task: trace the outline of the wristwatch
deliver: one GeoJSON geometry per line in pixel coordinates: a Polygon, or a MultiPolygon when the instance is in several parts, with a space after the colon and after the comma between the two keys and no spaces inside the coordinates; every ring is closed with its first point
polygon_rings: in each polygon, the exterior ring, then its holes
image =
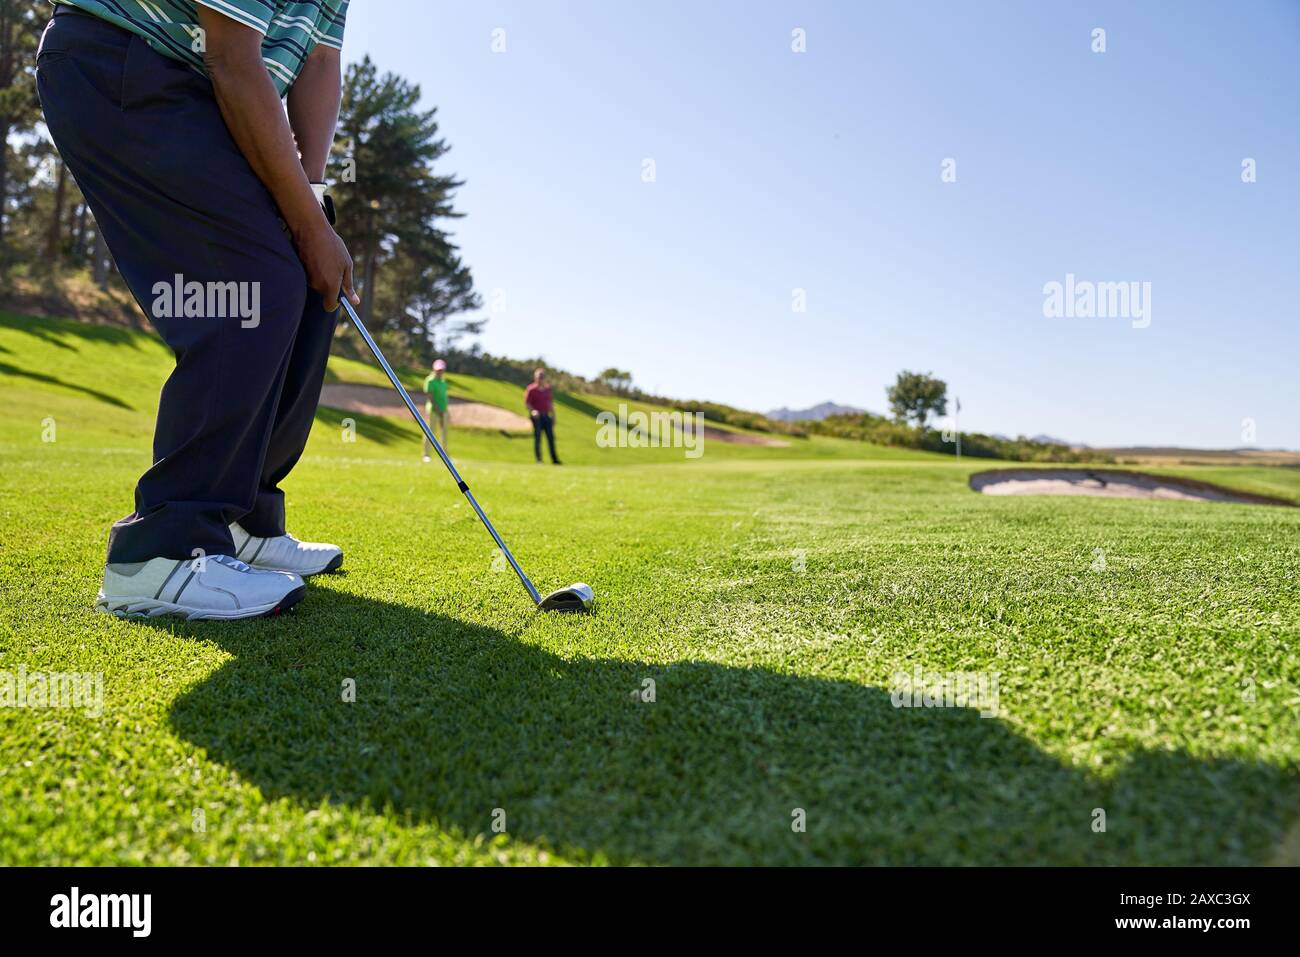
{"type": "Polygon", "coordinates": [[[314,182],[310,184],[317,199],[324,211],[328,221],[331,225],[335,225],[336,221],[336,213],[332,198],[327,192],[327,184],[314,182]]]}

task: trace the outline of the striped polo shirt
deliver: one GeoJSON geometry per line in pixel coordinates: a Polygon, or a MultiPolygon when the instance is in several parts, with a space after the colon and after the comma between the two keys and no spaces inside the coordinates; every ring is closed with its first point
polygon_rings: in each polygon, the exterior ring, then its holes
{"type": "Polygon", "coordinates": [[[285,95],[300,73],[308,55],[317,43],[341,50],[348,0],[51,0],[57,4],[70,5],[97,16],[144,38],[156,52],[184,62],[205,73],[196,4],[201,4],[263,34],[262,55],[269,74],[281,96],[285,95]]]}

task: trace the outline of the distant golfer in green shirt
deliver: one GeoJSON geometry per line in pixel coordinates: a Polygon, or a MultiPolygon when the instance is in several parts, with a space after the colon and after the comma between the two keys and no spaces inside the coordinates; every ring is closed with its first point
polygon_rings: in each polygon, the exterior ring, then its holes
{"type": "MultiPolygon", "coordinates": [[[[445,377],[446,363],[441,359],[436,359],[432,366],[432,372],[424,381],[423,391],[429,396],[426,405],[426,415],[431,427],[435,430],[441,445],[446,449],[449,422],[448,403],[448,387],[445,377]]],[[[423,462],[430,462],[432,446],[426,437],[423,442],[423,462]]]]}

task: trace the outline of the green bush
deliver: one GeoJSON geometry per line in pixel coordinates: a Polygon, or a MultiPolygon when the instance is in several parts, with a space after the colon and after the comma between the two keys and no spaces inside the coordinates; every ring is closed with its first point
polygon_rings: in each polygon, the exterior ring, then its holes
{"type": "MultiPolygon", "coordinates": [[[[942,433],[935,429],[914,427],[869,413],[830,416],[820,421],[798,423],[811,433],[869,442],[876,444],[955,454],[955,443],[944,441],[942,433]]],[[[962,433],[962,454],[979,458],[993,458],[1014,461],[1068,463],[1089,462],[1113,464],[1113,458],[1101,452],[1054,443],[1037,442],[1022,436],[1015,439],[1007,439],[976,433],[962,433]]]]}

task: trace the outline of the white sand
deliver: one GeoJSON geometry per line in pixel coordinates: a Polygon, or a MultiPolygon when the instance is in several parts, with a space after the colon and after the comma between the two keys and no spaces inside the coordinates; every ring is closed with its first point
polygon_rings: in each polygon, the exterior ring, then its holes
{"type": "Polygon", "coordinates": [[[1156,499],[1251,503],[1271,503],[1267,498],[1232,491],[1197,481],[1106,469],[1005,469],[973,474],[970,479],[970,488],[987,495],[1010,496],[1033,495],[1060,495],[1140,499],[1156,499]]]}

